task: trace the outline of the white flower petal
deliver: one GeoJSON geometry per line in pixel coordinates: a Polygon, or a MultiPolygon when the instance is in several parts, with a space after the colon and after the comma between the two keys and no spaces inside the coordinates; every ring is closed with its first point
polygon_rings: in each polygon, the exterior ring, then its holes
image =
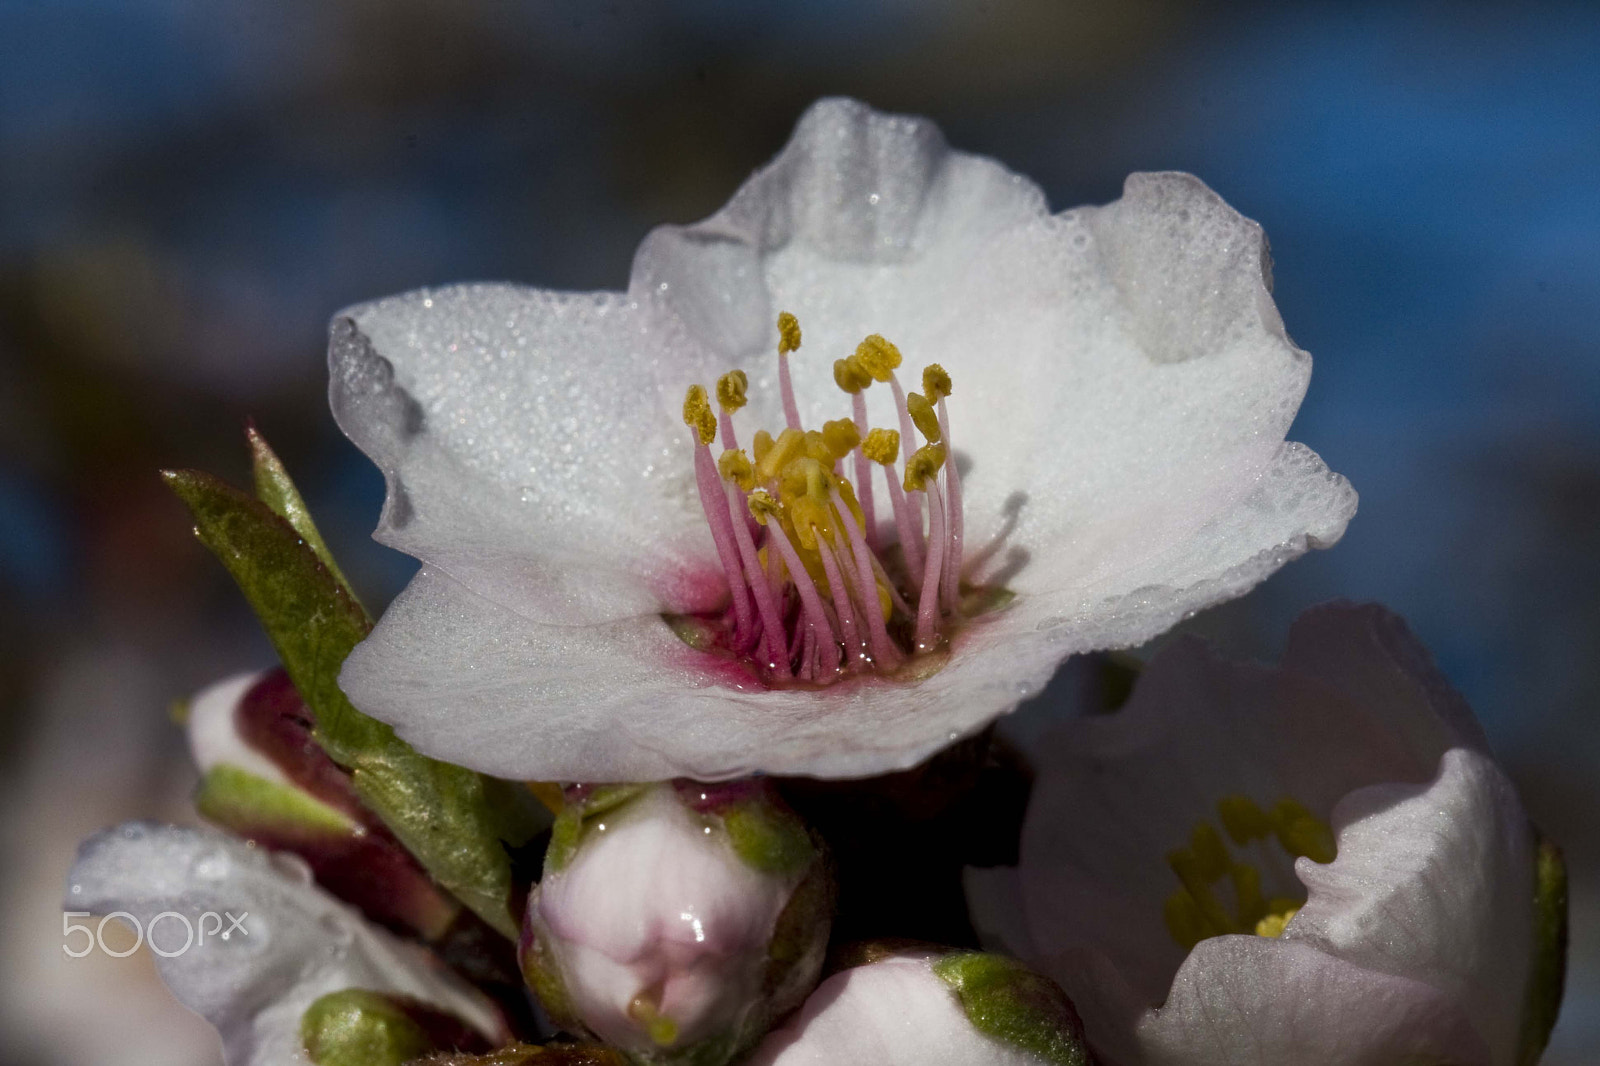
{"type": "MultiPolygon", "coordinates": [[[[1133,175],[1118,202],[1049,215],[1038,188],[992,161],[949,150],[933,125],[830,99],[808,111],[787,148],[710,220],[656,230],[640,248],[627,295],[563,295],[496,285],[415,293],[353,309],[334,324],[332,402],[341,426],[387,473],[390,495],[378,534],[475,594],[414,596],[374,634],[371,659],[386,665],[468,618],[476,640],[427,657],[438,681],[411,669],[402,683],[355,659],[342,680],[353,701],[434,755],[493,772],[562,779],[781,772],[843,777],[903,768],[1012,708],[1075,651],[1141,643],[1192,611],[1240,594],[1298,553],[1337,541],[1355,508],[1355,493],[1304,447],[1283,440],[1309,379],[1310,359],[1287,339],[1269,293],[1262,231],[1188,174],[1133,175]],[[908,389],[929,361],[953,374],[952,441],[963,465],[968,573],[1019,593],[1009,610],[959,634],[956,658],[922,687],[841,684],[819,694],[735,691],[714,663],[657,652],[666,628],[656,615],[712,608],[725,589],[698,506],[679,405],[685,386],[742,365],[752,381],[739,432],[777,423],[773,319],[779,308],[799,314],[806,341],[792,358],[800,410],[811,425],[849,410],[828,368],[868,332],[884,332],[905,351],[908,389]],[[582,644],[579,662],[555,665],[547,654],[582,644]],[[580,638],[539,632],[537,626],[590,627],[580,638]],[[439,698],[469,676],[467,704],[439,698]]],[[[887,388],[868,390],[872,422],[893,426],[887,388]]]]}
{"type": "Polygon", "coordinates": [[[970,1023],[956,994],[932,972],[926,959],[893,958],[840,972],[819,985],[796,1016],[769,1035],[747,1062],[747,1066],[1035,1066],[1042,1061],[1021,1049],[983,1034],[970,1023]]]}
{"type": "Polygon", "coordinates": [[[1485,1066],[1494,1060],[1457,1001],[1422,981],[1380,973],[1329,956],[1306,945],[1257,937],[1224,935],[1200,943],[1180,970],[1164,1007],[1148,1014],[1138,1031],[1147,1066],[1235,1066],[1244,1062],[1257,1066],[1393,1066],[1398,1063],[1449,1063],[1453,1066],[1485,1066]]]}
{"type": "Polygon", "coordinates": [[[192,757],[202,776],[218,765],[230,765],[246,771],[255,777],[280,785],[290,785],[289,779],[280,766],[241,739],[236,724],[236,711],[247,693],[265,676],[265,672],[252,672],[235,676],[215,683],[198,693],[190,702],[186,731],[192,757]]]}
{"type": "Polygon", "coordinates": [[[969,897],[977,924],[1015,941],[1025,957],[1054,976],[1079,1007],[1092,1041],[1121,1061],[1155,1048],[1153,1061],[1387,1062],[1406,1048],[1408,1027],[1465,1057],[1442,1060],[1509,1062],[1515,1047],[1532,944],[1533,842],[1513,789],[1479,745],[1482,733],[1404,622],[1382,608],[1331,603],[1297,619],[1281,667],[1222,661],[1197,640],[1175,640],[1147,665],[1129,702],[1115,714],[1069,720],[1042,743],[1018,870],[1026,929],[1007,930],[1007,884],[991,878],[969,897]],[[1326,867],[1302,858],[1293,867],[1276,844],[1229,847],[1263,873],[1265,895],[1310,896],[1281,939],[1227,936],[1206,940],[1186,955],[1164,926],[1163,903],[1180,885],[1167,860],[1201,820],[1221,829],[1217,800],[1240,793],[1267,807],[1281,798],[1295,799],[1338,831],[1338,858],[1326,867]],[[1393,996],[1389,1007],[1375,1006],[1371,1045],[1335,1032],[1367,1000],[1393,996]],[[1323,987],[1354,1002],[1299,1005],[1323,987]],[[1185,1040],[1209,1051],[1194,1059],[1180,1055],[1185,1040]],[[1164,1002],[1160,1023],[1135,1019],[1164,1002]],[[1296,948],[1290,956],[1259,954],[1268,946],[1296,948]],[[1232,964],[1254,968],[1242,975],[1223,972],[1232,964]]]}
{"type": "MultiPolygon", "coordinates": [[[[1427,781],[1443,748],[1414,752],[1407,739],[1437,723],[1428,703],[1367,706],[1322,680],[1289,671],[1220,659],[1198,640],[1184,639],[1167,646],[1146,668],[1130,701],[1117,714],[1066,721],[1046,743],[1022,841],[1021,868],[1030,927],[1043,951],[1093,946],[1112,958],[1148,1004],[1160,1003],[1184,953],[1166,931],[1161,916],[1164,899],[1179,887],[1165,856],[1186,843],[1197,821],[1217,821],[1216,803],[1225,796],[1244,793],[1266,807],[1288,796],[1326,821],[1338,800],[1355,788],[1387,781],[1427,781]]],[[[1375,613],[1369,608],[1326,607],[1316,617],[1338,616],[1321,624],[1328,639],[1361,639],[1375,613]]],[[[1285,857],[1276,872],[1280,891],[1298,889],[1285,857]]]]}
{"type": "Polygon", "coordinates": [[[1340,851],[1328,866],[1301,859],[1296,870],[1311,894],[1284,934],[1365,969],[1424,981],[1463,1006],[1499,1064],[1516,1060],[1524,995],[1533,949],[1534,845],[1528,820],[1509,781],[1487,756],[1464,748],[1446,752],[1434,781],[1427,785],[1385,784],[1359,790],[1342,800],[1333,813],[1340,851]]]}
{"type": "Polygon", "coordinates": [[[353,651],[341,672],[341,685],[360,708],[381,713],[409,743],[434,756],[499,775],[551,780],[652,781],[681,775],[713,781],[757,772],[854,777],[912,765],[986,721],[985,708],[1018,701],[1039,685],[1017,680],[1054,663],[1043,643],[1041,660],[1017,666],[997,626],[972,625],[943,670],[919,683],[885,685],[871,679],[845,681],[821,691],[760,689],[728,665],[725,677],[708,672],[704,657],[682,643],[653,616],[585,627],[538,625],[486,601],[441,573],[425,568],[391,605],[371,636],[353,651]]]}
{"type": "Polygon", "coordinates": [[[102,915],[120,911],[133,915],[147,932],[161,912],[176,912],[197,928],[205,912],[239,917],[246,933],[233,928],[226,917],[215,923],[230,935],[222,940],[206,921],[207,938],[184,950],[185,924],[171,917],[155,923],[154,937],[159,972],[175,996],[218,1028],[230,1066],[287,1066],[305,1062],[299,1027],[304,1010],[322,994],[353,987],[412,997],[461,1018],[494,1042],[507,1036],[495,1007],[421,948],[398,940],[313,886],[304,865],[208,830],[129,823],[86,841],[72,870],[64,909],[102,915]]]}
{"type": "Polygon", "coordinates": [[[1488,742],[1466,702],[1441,673],[1430,654],[1402,618],[1380,605],[1337,602],[1309,609],[1296,618],[1290,629],[1281,667],[1285,670],[1319,679],[1340,689],[1359,705],[1382,708],[1403,708],[1404,712],[1389,716],[1386,725],[1405,736],[1418,759],[1431,766],[1443,751],[1452,747],[1468,747],[1488,754],[1488,742]]]}
{"type": "Polygon", "coordinates": [[[725,590],[698,508],[692,497],[692,464],[679,413],[684,383],[681,370],[666,374],[659,356],[672,323],[616,294],[565,294],[506,285],[471,285],[415,292],[350,309],[335,321],[330,348],[330,402],[339,424],[385,473],[389,492],[376,538],[446,570],[478,591],[534,620],[581,624],[659,611],[664,601],[686,611],[712,606],[725,590]]]}

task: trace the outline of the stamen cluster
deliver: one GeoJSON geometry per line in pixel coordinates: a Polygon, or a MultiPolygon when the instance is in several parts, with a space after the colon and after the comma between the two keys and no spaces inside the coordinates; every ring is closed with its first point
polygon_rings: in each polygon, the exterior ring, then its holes
{"type": "Polygon", "coordinates": [[[729,586],[732,601],[718,619],[720,646],[755,665],[768,683],[799,682],[826,684],[855,671],[893,672],[916,655],[937,649],[960,614],[962,533],[960,476],[948,457],[950,376],[936,363],[923,370],[923,392],[905,394],[896,374],[903,358],[895,345],[876,333],[864,339],[853,354],[834,363],[834,382],[851,397],[851,417],[825,422],[819,431],[802,427],[787,359],[802,343],[798,320],[786,312],[778,316],[778,376],[786,425],[776,436],[758,429],[748,454],[739,446],[732,416],[746,404],[747,375],[733,369],[717,381],[715,414],[704,386],[689,387],[682,416],[693,433],[699,494],[729,586]],[[869,428],[864,393],[874,383],[889,384],[899,418],[899,429],[869,428]],[[885,543],[876,522],[873,466],[883,467],[898,540],[885,543]],[[724,448],[716,459],[710,450],[720,431],[724,448]]]}

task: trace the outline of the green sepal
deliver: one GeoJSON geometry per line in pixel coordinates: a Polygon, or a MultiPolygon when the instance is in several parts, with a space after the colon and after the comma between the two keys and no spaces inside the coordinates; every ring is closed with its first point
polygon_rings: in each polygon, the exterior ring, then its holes
{"type": "Polygon", "coordinates": [[[735,803],[720,811],[733,851],[744,863],[760,872],[782,876],[796,874],[805,869],[817,856],[817,850],[807,829],[797,816],[762,796],[735,803]]]}
{"type": "Polygon", "coordinates": [[[1093,1062],[1078,1015],[1069,999],[1053,981],[1004,956],[989,953],[962,951],[935,958],[931,964],[933,972],[957,995],[970,1022],[981,1032],[1022,1049],[1045,1062],[1062,1066],[1086,1066],[1093,1062]]]}
{"type": "Polygon", "coordinates": [[[612,811],[629,802],[651,787],[644,784],[616,784],[597,786],[580,800],[566,803],[555,819],[545,861],[547,869],[552,872],[561,871],[576,853],[588,825],[595,817],[612,811]]]}
{"type": "Polygon", "coordinates": [[[1534,954],[1525,997],[1518,1060],[1519,1066],[1534,1066],[1541,1057],[1557,1019],[1564,989],[1568,938],[1568,896],[1567,873],[1562,851],[1557,845],[1541,837],[1537,846],[1534,909],[1534,954]]]}
{"type": "Polygon", "coordinates": [[[346,814],[291,786],[266,779],[234,765],[223,763],[212,767],[203,778],[195,798],[196,810],[206,820],[238,831],[243,827],[271,827],[286,835],[325,834],[344,837],[358,827],[346,814]]]}
{"type": "Polygon", "coordinates": [[[531,794],[517,785],[424,757],[394,735],[392,728],[354,709],[337,685],[338,672],[346,656],[372,628],[365,611],[292,524],[271,508],[210,475],[194,471],[164,471],[163,477],[194,515],[197,536],[227,567],[264,627],[290,677],[316,719],[314,737],[331,759],[351,772],[357,794],[440,884],[505,936],[515,939],[519,928],[511,865],[503,843],[520,846],[547,824],[531,794]]]}
{"type": "Polygon", "coordinates": [[[313,1002],[301,1019],[301,1040],[314,1066],[399,1066],[438,1049],[426,1032],[401,1006],[383,994],[361,989],[348,989],[326,994],[313,1002]]]}

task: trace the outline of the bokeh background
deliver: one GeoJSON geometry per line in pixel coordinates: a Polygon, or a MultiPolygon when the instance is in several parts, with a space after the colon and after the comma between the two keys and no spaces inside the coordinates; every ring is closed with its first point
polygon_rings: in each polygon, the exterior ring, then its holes
{"type": "Polygon", "coordinates": [[[1382,600],[1407,616],[1478,711],[1538,821],[1566,847],[1575,876],[1570,991],[1547,1063],[1588,1063],[1600,1054],[1600,411],[1600,7],[1434,3],[1221,4],[1162,0],[690,2],[0,0],[0,1063],[196,1066],[220,1060],[208,1028],[167,1001],[145,958],[66,960],[58,925],[61,882],[78,838],[133,815],[183,820],[193,778],[167,706],[213,678],[269,662],[271,653],[221,569],[198,546],[155,469],[191,465],[244,481],[243,420],[252,415],[298,476],[331,544],[369,603],[386,602],[413,564],[367,539],[382,496],[381,481],[327,415],[322,337],[331,312],[361,298],[457,279],[513,279],[574,289],[624,286],[633,248],[652,224],[703,217],[778,147],[809,100],[837,92],[937,119],[955,145],[996,156],[1042,183],[1055,207],[1114,199],[1127,171],[1176,167],[1196,172],[1271,235],[1282,316],[1317,368],[1294,432],[1361,490],[1361,511],[1342,544],[1294,564],[1246,599],[1193,622],[1241,655],[1274,656],[1296,611],[1336,595],[1382,600]]]}

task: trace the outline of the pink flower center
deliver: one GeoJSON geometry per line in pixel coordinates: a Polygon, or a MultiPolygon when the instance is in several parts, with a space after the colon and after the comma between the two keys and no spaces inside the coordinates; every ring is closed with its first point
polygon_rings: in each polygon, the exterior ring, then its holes
{"type": "Polygon", "coordinates": [[[745,404],[746,374],[735,369],[717,381],[715,413],[704,386],[689,387],[683,417],[693,434],[698,491],[730,591],[730,604],[713,618],[668,618],[687,643],[745,661],[766,684],[826,684],[855,673],[895,674],[945,645],[950,629],[963,618],[961,484],[949,451],[949,375],[935,363],[923,370],[921,393],[905,394],[895,372],[903,360],[897,347],[879,335],[867,336],[852,355],[833,364],[835,381],[851,399],[851,417],[825,422],[819,431],[803,428],[794,397],[787,359],[800,345],[800,328],[793,315],[779,315],[778,375],[786,425],[777,435],[757,430],[749,454],[739,447],[733,417],[745,404]],[[864,392],[876,382],[890,386],[899,418],[898,430],[868,427],[864,392]],[[877,522],[874,467],[882,467],[896,536],[886,537],[877,522]],[[723,449],[716,458],[710,450],[720,431],[723,449]]]}

